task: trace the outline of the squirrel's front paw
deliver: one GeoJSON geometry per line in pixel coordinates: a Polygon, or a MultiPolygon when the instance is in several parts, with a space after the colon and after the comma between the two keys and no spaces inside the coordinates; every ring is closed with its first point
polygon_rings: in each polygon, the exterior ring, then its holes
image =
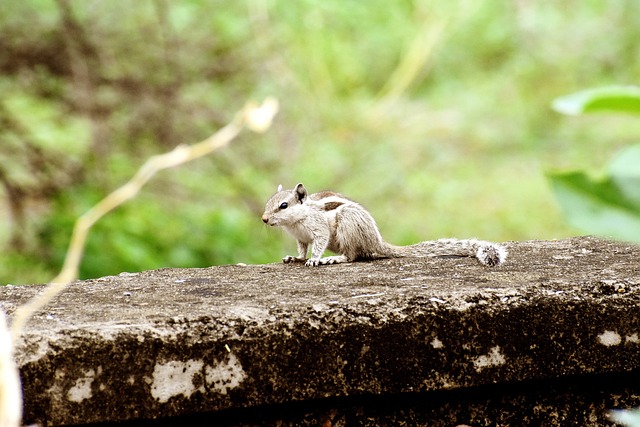
{"type": "Polygon", "coordinates": [[[307,266],[318,266],[321,264],[321,260],[319,259],[312,259],[314,258],[307,260],[305,264],[307,266]]]}
{"type": "Polygon", "coordinates": [[[284,256],[286,257],[282,258],[283,263],[288,263],[305,262],[306,260],[306,259],[298,257],[290,256],[284,256]]]}

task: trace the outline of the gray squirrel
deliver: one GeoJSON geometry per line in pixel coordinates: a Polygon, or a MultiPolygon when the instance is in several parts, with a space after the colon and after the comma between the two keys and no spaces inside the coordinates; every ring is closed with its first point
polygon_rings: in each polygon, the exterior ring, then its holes
{"type": "Polygon", "coordinates": [[[264,223],[271,226],[282,227],[297,240],[298,256],[287,256],[282,259],[284,263],[303,262],[308,266],[315,266],[373,259],[407,257],[464,256],[475,257],[482,264],[488,266],[497,266],[503,263],[507,256],[506,248],[496,243],[472,239],[442,239],[423,242],[408,246],[395,246],[384,241],[372,216],[362,205],[338,193],[327,191],[309,194],[303,184],[299,183],[294,189],[283,190],[281,184],[276,193],[267,201],[262,219],[264,223]],[[327,249],[339,255],[322,257],[327,249]],[[311,258],[305,258],[311,244],[311,258]]]}

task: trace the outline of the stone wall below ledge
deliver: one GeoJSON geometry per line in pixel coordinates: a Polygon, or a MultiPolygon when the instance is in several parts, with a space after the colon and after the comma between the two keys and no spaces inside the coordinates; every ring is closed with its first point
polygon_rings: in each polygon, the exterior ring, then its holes
{"type": "MultiPolygon", "coordinates": [[[[248,425],[381,426],[387,425],[470,426],[499,425],[607,425],[607,409],[640,406],[640,247],[590,238],[509,243],[510,257],[504,266],[489,269],[468,258],[406,258],[310,268],[299,265],[222,266],[200,269],[163,269],[76,282],[29,323],[16,350],[25,392],[25,422],[49,426],[117,422],[126,425],[167,426],[190,422],[232,426],[248,425]]],[[[40,286],[0,286],[0,307],[9,312],[41,290],[40,286]]]]}

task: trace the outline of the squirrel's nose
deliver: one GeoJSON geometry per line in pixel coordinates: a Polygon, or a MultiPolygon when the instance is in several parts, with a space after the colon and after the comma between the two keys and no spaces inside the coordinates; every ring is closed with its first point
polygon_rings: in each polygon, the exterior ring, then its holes
{"type": "Polygon", "coordinates": [[[269,219],[266,215],[263,215],[262,217],[262,221],[266,224],[268,223],[269,219]]]}

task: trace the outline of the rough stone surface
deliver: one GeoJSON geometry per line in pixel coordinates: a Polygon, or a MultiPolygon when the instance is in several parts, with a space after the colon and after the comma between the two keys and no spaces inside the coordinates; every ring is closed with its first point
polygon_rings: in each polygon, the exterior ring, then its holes
{"type": "MultiPolygon", "coordinates": [[[[475,425],[606,425],[606,409],[640,405],[640,250],[637,246],[588,238],[509,243],[510,259],[499,269],[484,268],[471,258],[408,258],[310,268],[299,265],[224,266],[201,269],[163,269],[76,282],[30,322],[16,351],[25,391],[25,422],[47,426],[128,421],[135,424],[168,425],[217,421],[217,425],[475,425]]],[[[40,290],[41,286],[7,286],[0,288],[0,306],[9,313],[40,290]]]]}

